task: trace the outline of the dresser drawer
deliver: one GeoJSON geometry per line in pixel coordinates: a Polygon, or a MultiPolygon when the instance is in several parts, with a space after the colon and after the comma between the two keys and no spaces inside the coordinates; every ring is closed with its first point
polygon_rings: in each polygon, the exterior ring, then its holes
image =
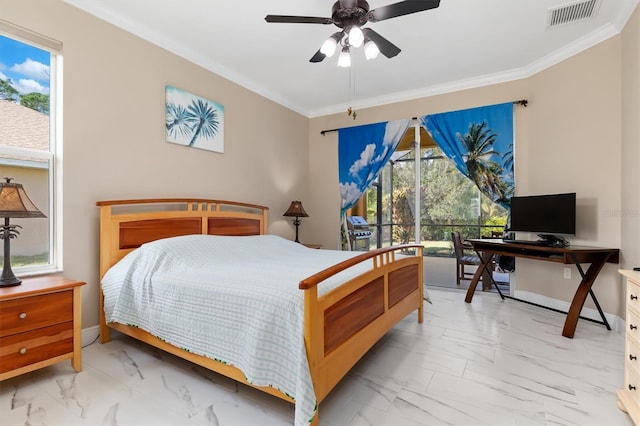
{"type": "Polygon", "coordinates": [[[640,342],[640,315],[638,312],[628,309],[627,308],[626,329],[626,333],[627,339],[632,339],[636,342],[640,342]]]}
{"type": "Polygon", "coordinates": [[[625,369],[629,369],[633,371],[636,375],[640,377],[640,347],[638,342],[633,339],[626,339],[625,362],[625,369]]]}
{"type": "Polygon", "coordinates": [[[63,291],[47,294],[21,298],[0,302],[0,338],[18,333],[65,322],[73,320],[73,291],[63,291]]]}
{"type": "Polygon", "coordinates": [[[634,371],[626,369],[625,372],[625,381],[624,386],[622,390],[629,395],[632,400],[634,404],[638,405],[640,402],[640,379],[638,375],[634,373],[634,371]]]}
{"type": "Polygon", "coordinates": [[[627,279],[627,287],[626,291],[627,303],[627,309],[631,309],[636,311],[636,312],[640,313],[640,286],[633,281],[627,279]]]}
{"type": "Polygon", "coordinates": [[[0,338],[0,373],[2,373],[18,368],[62,355],[73,353],[73,322],[67,322],[27,332],[20,333],[0,338]]]}

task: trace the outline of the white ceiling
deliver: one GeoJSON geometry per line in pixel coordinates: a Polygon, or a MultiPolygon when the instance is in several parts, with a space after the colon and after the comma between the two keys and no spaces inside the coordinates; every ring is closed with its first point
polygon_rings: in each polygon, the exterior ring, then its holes
{"type": "MultiPolygon", "coordinates": [[[[330,17],[333,0],[161,0],[65,0],[70,4],[168,50],[293,110],[310,117],[345,111],[347,107],[362,108],[524,78],[563,60],[619,33],[640,0],[599,0],[594,16],[551,28],[546,27],[550,9],[573,4],[575,0],[442,0],[438,8],[367,25],[403,50],[399,55],[390,59],[380,55],[376,60],[366,61],[361,48],[352,50],[353,65],[351,69],[337,68],[337,54],[319,63],[308,62],[324,41],[338,29],[334,25],[265,23],[266,14],[330,17]]],[[[371,9],[397,2],[393,0],[369,0],[371,9]]]]}

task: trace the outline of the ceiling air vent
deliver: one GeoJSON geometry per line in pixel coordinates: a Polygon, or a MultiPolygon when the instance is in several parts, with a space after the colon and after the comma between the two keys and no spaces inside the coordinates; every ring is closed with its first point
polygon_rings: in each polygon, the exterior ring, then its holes
{"type": "Polygon", "coordinates": [[[548,16],[547,27],[552,28],[561,25],[574,22],[595,16],[596,10],[600,0],[585,0],[548,10],[548,16]]]}

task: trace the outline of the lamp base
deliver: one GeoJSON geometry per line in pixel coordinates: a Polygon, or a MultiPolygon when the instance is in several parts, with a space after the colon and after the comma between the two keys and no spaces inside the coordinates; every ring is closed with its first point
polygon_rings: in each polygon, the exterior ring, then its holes
{"type": "Polygon", "coordinates": [[[0,287],[8,287],[20,285],[22,281],[14,276],[12,277],[4,278],[0,278],[0,287]]]}
{"type": "Polygon", "coordinates": [[[18,225],[10,225],[8,217],[5,217],[4,226],[0,226],[0,238],[4,239],[3,268],[2,273],[0,276],[0,287],[7,287],[20,285],[22,281],[15,276],[11,268],[10,241],[12,238],[16,238],[19,233],[16,229],[21,227],[18,225]]]}

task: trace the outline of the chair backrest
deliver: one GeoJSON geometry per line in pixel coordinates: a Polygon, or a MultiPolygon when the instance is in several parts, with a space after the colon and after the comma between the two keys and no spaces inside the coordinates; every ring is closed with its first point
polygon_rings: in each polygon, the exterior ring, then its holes
{"type": "Polygon", "coordinates": [[[460,258],[464,255],[462,242],[461,237],[459,232],[452,232],[451,235],[453,243],[454,249],[454,250],[456,257],[460,258]]]}

